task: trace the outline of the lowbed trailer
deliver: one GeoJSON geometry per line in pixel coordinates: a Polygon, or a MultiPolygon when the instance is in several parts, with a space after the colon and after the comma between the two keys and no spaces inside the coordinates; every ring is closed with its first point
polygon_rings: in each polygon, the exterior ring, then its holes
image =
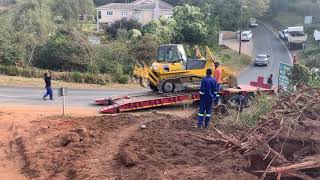
{"type": "MultiPolygon", "coordinates": [[[[121,112],[125,112],[151,108],[156,107],[193,102],[200,100],[200,96],[198,92],[193,92],[162,94],[158,94],[151,92],[147,93],[137,94],[122,96],[118,96],[98,99],[94,101],[98,105],[104,105],[105,107],[100,110],[101,113],[108,114],[113,114],[121,112]]],[[[229,88],[220,90],[219,95],[225,100],[230,99],[233,95],[238,94],[248,97],[258,92],[263,93],[269,94],[273,94],[275,90],[267,89],[267,84],[263,84],[263,79],[259,78],[257,82],[251,82],[250,85],[241,85],[237,88],[229,88]]]]}

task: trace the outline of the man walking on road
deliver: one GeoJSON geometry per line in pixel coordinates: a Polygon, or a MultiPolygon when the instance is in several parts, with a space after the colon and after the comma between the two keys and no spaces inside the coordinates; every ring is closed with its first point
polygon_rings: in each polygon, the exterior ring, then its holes
{"type": "Polygon", "coordinates": [[[268,84],[270,89],[272,89],[273,83],[273,74],[270,74],[269,79],[268,77],[267,84],[268,84]]]}
{"type": "Polygon", "coordinates": [[[45,73],[44,75],[44,79],[45,83],[46,93],[43,97],[44,100],[46,100],[46,97],[49,96],[50,96],[50,100],[53,100],[53,94],[51,86],[52,74],[49,70],[49,73],[45,73]]]}
{"type": "Polygon", "coordinates": [[[198,125],[197,123],[198,128],[202,128],[203,124],[204,116],[205,118],[205,128],[208,128],[210,119],[211,119],[211,113],[213,102],[215,98],[218,93],[219,89],[217,82],[213,77],[212,79],[212,69],[207,69],[206,73],[206,77],[204,77],[201,83],[200,94],[200,109],[198,115],[198,125]]]}

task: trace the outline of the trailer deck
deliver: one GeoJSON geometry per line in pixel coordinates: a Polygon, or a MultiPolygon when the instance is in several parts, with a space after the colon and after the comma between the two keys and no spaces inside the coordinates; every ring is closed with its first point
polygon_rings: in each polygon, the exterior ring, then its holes
{"type": "MultiPolygon", "coordinates": [[[[160,94],[152,92],[136,94],[127,95],[123,96],[118,96],[103,98],[95,100],[95,104],[105,106],[100,111],[101,113],[108,114],[114,114],[116,113],[132,111],[170,105],[186,103],[191,103],[200,100],[200,96],[198,92],[192,91],[194,92],[187,92],[164,94],[160,94]]],[[[266,89],[267,85],[263,83],[263,78],[259,77],[257,82],[251,82],[250,85],[241,85],[236,88],[228,88],[220,90],[219,94],[225,99],[239,93],[247,97],[248,95],[256,93],[262,93],[273,94],[274,90],[270,89],[266,89]]]]}

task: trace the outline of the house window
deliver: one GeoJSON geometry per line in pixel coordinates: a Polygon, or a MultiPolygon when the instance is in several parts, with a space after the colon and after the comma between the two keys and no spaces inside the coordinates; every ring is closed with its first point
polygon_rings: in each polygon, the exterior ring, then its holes
{"type": "Polygon", "coordinates": [[[98,19],[101,19],[101,11],[98,11],[98,19]]]}
{"type": "Polygon", "coordinates": [[[124,11],[120,14],[122,14],[122,17],[127,17],[128,16],[128,12],[126,11],[124,11]]]}
{"type": "Polygon", "coordinates": [[[141,12],[134,12],[134,19],[139,20],[141,16],[141,12]]]}
{"type": "Polygon", "coordinates": [[[107,16],[112,16],[113,15],[113,11],[107,11],[107,16]]]}

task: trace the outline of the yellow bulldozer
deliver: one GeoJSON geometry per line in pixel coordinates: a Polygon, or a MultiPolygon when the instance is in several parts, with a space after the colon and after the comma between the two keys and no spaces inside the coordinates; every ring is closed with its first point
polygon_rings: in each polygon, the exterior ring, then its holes
{"type": "MultiPolygon", "coordinates": [[[[191,89],[195,90],[200,87],[201,79],[206,75],[206,71],[209,67],[214,70],[214,63],[216,60],[208,47],[206,47],[205,53],[205,57],[202,56],[198,47],[195,47],[195,58],[187,58],[183,45],[179,44],[169,44],[167,45],[160,45],[158,52],[157,59],[149,66],[144,62],[135,65],[133,73],[134,78],[138,80],[141,86],[145,87],[149,86],[153,91],[163,93],[169,93],[182,91],[186,90],[191,89]]],[[[230,87],[234,87],[237,85],[237,81],[235,77],[230,69],[222,65],[222,74],[223,84],[226,84],[230,87]]]]}

